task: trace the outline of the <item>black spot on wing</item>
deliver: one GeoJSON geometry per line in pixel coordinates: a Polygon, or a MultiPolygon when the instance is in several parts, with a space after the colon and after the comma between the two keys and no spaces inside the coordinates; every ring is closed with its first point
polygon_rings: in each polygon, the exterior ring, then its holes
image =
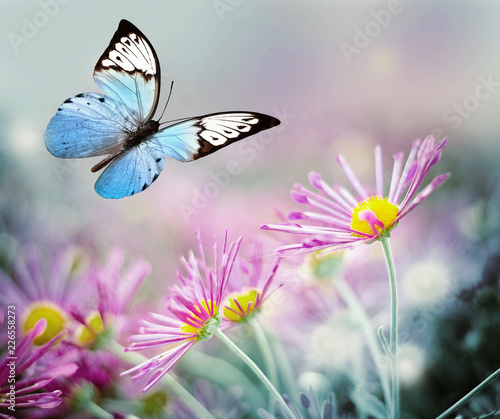
{"type": "Polygon", "coordinates": [[[154,182],[158,177],[159,176],[157,172],[153,177],[152,182],[154,182]]]}
{"type": "Polygon", "coordinates": [[[146,183],[144,183],[142,189],[143,192],[148,186],[148,184],[146,183]]]}
{"type": "Polygon", "coordinates": [[[104,101],[105,103],[105,98],[104,97],[100,97],[98,100],[103,103],[104,101]]]}
{"type": "Polygon", "coordinates": [[[227,145],[231,143],[226,139],[226,141],[223,145],[215,146],[211,144],[211,143],[200,138],[198,140],[198,150],[197,154],[193,158],[196,159],[206,156],[227,145]]]}
{"type": "Polygon", "coordinates": [[[65,103],[72,103],[74,102],[70,99],[68,99],[63,102],[65,103]]]}
{"type": "Polygon", "coordinates": [[[82,93],[79,94],[75,96],[79,98],[80,98],[84,96],[84,94],[82,93]]]}

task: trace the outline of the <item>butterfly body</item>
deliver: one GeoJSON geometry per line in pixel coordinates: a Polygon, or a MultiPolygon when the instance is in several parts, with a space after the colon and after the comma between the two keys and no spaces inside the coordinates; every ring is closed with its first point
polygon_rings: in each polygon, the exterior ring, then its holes
{"type": "Polygon", "coordinates": [[[145,124],[137,129],[136,131],[131,133],[127,139],[123,147],[124,150],[127,150],[139,145],[142,142],[148,137],[158,132],[159,128],[159,121],[150,120],[145,124]]]}
{"type": "Polygon", "coordinates": [[[139,127],[136,131],[130,133],[128,137],[125,140],[122,147],[116,151],[117,152],[112,153],[96,165],[91,169],[92,172],[96,172],[102,169],[107,165],[114,159],[118,157],[123,153],[133,148],[138,146],[149,137],[158,132],[159,128],[159,122],[152,120],[147,122],[144,126],[139,127]]]}
{"type": "Polygon", "coordinates": [[[192,161],[212,153],[223,147],[266,129],[279,125],[280,120],[264,114],[253,112],[221,112],[184,120],[161,129],[159,121],[152,119],[158,106],[160,85],[160,65],[154,49],[145,36],[130,22],[122,20],[108,47],[100,58],[94,70],[94,81],[107,94],[93,93],[82,93],[64,101],[48,125],[44,137],[46,147],[54,156],[62,158],[78,158],[98,156],[107,156],[92,168],[93,172],[106,168],[95,184],[95,191],[105,198],[120,198],[141,192],[157,179],[163,167],[166,155],[182,162],[192,161]]]}

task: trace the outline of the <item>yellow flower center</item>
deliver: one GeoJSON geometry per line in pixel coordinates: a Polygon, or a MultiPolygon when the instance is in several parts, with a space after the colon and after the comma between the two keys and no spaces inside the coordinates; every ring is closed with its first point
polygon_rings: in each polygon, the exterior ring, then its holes
{"type": "Polygon", "coordinates": [[[45,318],[47,321],[47,327],[43,333],[34,339],[33,343],[39,346],[45,344],[57,335],[63,330],[67,320],[65,313],[59,306],[51,302],[38,302],[29,306],[26,311],[24,317],[23,329],[25,333],[32,329],[38,320],[45,318]]]}
{"type": "Polygon", "coordinates": [[[165,414],[165,409],[169,400],[169,396],[161,391],[156,391],[158,392],[153,393],[141,401],[140,405],[145,417],[160,417],[165,414]]]}
{"type": "Polygon", "coordinates": [[[87,317],[86,322],[87,326],[82,325],[76,333],[76,337],[79,342],[82,346],[89,346],[93,344],[97,339],[98,335],[102,333],[104,329],[103,320],[98,312],[93,312],[87,317]]]}
{"type": "Polygon", "coordinates": [[[249,316],[249,315],[254,313],[255,305],[257,299],[257,295],[262,292],[255,289],[251,289],[246,291],[238,293],[235,293],[228,297],[224,306],[223,315],[229,320],[233,322],[240,322],[249,316]],[[235,303],[238,302],[239,306],[235,303]],[[236,311],[237,313],[233,312],[236,311]]]}
{"type": "Polygon", "coordinates": [[[207,303],[203,298],[197,306],[198,310],[191,313],[191,316],[195,322],[199,322],[203,324],[200,326],[184,323],[179,327],[182,333],[196,334],[196,336],[186,338],[186,340],[200,340],[209,339],[220,323],[220,317],[218,314],[218,308],[210,299],[207,303]],[[209,318],[205,320],[202,319],[202,312],[208,313],[209,318]]]}
{"type": "Polygon", "coordinates": [[[341,268],[343,257],[343,252],[339,251],[332,253],[322,255],[320,250],[315,252],[311,253],[306,257],[305,262],[309,272],[313,273],[315,277],[321,279],[326,278],[330,279],[333,273],[338,272],[341,268]]]}
{"type": "MultiPolygon", "coordinates": [[[[390,229],[393,225],[398,215],[399,209],[396,205],[389,202],[387,198],[383,198],[379,196],[372,196],[357,204],[353,209],[351,217],[351,229],[370,235],[374,235],[376,233],[371,229],[373,224],[378,234],[379,234],[390,229]],[[367,222],[366,211],[370,211],[383,226],[377,223],[375,224],[367,222]]],[[[365,237],[365,236],[355,233],[351,233],[356,237],[365,237]]]]}

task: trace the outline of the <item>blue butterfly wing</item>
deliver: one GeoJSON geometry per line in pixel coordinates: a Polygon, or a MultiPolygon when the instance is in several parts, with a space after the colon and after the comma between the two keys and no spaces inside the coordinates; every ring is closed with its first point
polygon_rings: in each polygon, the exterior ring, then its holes
{"type": "Polygon", "coordinates": [[[55,116],[50,120],[44,135],[45,144],[50,153],[59,158],[79,158],[103,155],[112,153],[119,149],[125,140],[130,130],[134,129],[134,124],[126,117],[126,113],[122,104],[105,95],[96,93],[83,93],[66,100],[60,107],[55,116]]]}
{"type": "Polygon", "coordinates": [[[109,45],[96,64],[94,71],[94,80],[100,88],[115,100],[121,102],[128,111],[130,118],[138,126],[151,119],[158,105],[160,86],[160,65],[155,51],[151,44],[138,28],[126,20],[122,20],[109,45]]]}
{"type": "Polygon", "coordinates": [[[192,161],[212,153],[225,146],[266,129],[279,125],[280,121],[273,117],[259,113],[247,112],[225,112],[197,117],[168,127],[150,136],[143,142],[122,153],[110,163],[95,184],[95,191],[103,197],[116,199],[136,194],[144,190],[154,182],[162,171],[166,155],[182,162],[192,161]]]}
{"type": "Polygon", "coordinates": [[[190,119],[168,127],[155,134],[151,138],[157,148],[162,147],[167,155],[181,162],[189,162],[210,154],[226,146],[262,131],[279,125],[281,121],[271,116],[253,112],[221,112],[190,119]]]}
{"type": "Polygon", "coordinates": [[[111,162],[98,179],[95,184],[95,191],[104,198],[117,199],[136,194],[144,190],[153,183],[162,171],[166,154],[164,149],[156,146],[154,142],[146,141],[122,153],[111,162]]]}

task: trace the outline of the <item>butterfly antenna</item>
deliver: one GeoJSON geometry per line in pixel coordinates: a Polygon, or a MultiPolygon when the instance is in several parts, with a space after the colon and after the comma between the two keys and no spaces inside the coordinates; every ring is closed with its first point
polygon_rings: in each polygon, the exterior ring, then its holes
{"type": "Polygon", "coordinates": [[[166,104],[165,105],[161,115],[158,121],[161,120],[167,107],[172,93],[174,81],[172,81],[171,84],[169,93],[166,104]]]}
{"type": "Polygon", "coordinates": [[[192,117],[187,117],[179,118],[162,122],[160,122],[160,125],[169,124],[173,123],[171,122],[184,121],[195,118],[195,116],[190,116],[192,117]]]}

